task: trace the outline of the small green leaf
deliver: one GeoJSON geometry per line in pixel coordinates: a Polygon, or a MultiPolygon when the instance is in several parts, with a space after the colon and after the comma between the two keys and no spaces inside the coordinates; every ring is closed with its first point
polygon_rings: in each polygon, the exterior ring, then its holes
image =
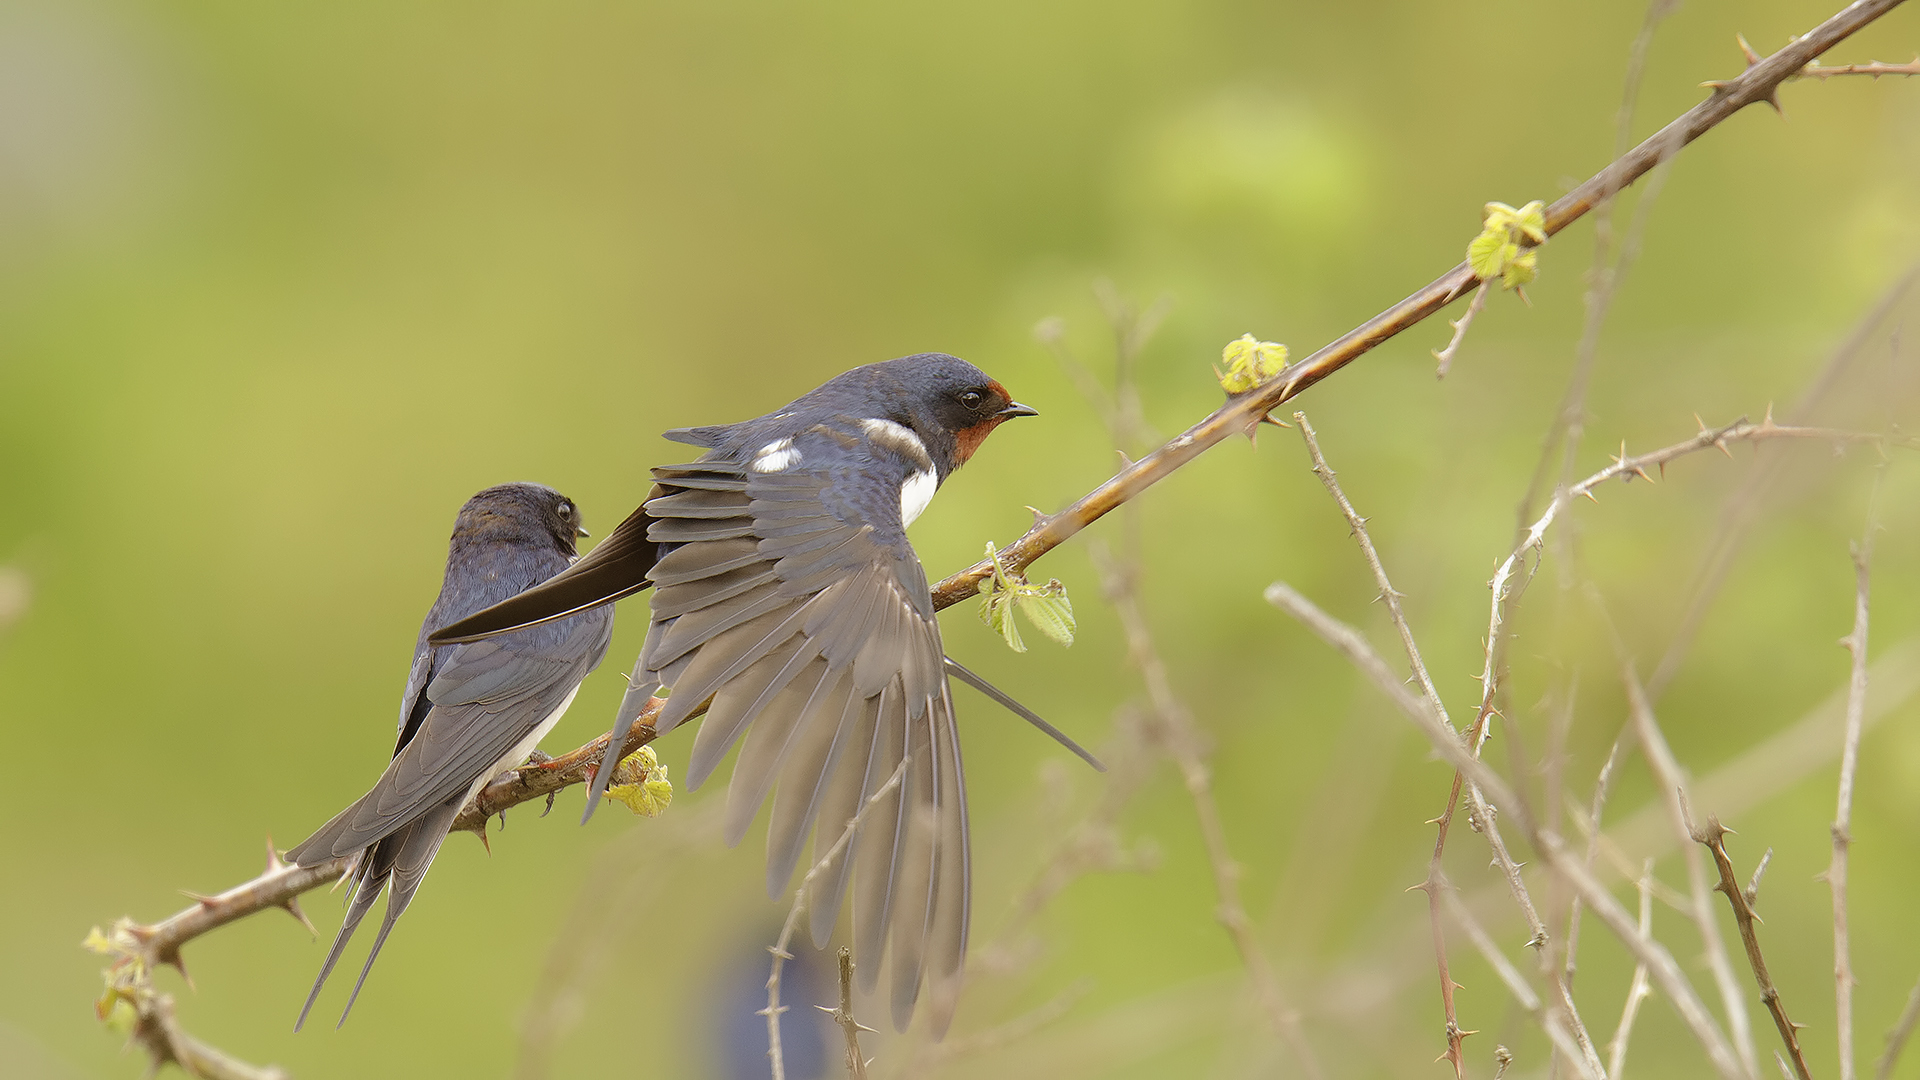
{"type": "Polygon", "coordinates": [[[1488,228],[1475,237],[1470,243],[1467,258],[1470,268],[1477,277],[1486,279],[1498,276],[1502,269],[1502,262],[1506,240],[1504,230],[1488,228]]]}
{"type": "Polygon", "coordinates": [[[118,951],[112,941],[101,930],[98,926],[93,926],[83,941],[81,947],[95,953],[103,955],[112,955],[118,951]]]}
{"type": "Polygon", "coordinates": [[[1021,596],[1019,605],[1035,628],[1062,646],[1072,646],[1077,626],[1071,603],[1062,584],[1055,578],[1039,591],[1021,596]]]}

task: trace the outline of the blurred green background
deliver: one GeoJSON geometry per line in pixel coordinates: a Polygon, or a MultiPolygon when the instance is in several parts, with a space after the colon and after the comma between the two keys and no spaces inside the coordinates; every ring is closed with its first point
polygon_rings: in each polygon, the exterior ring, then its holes
{"type": "MultiPolygon", "coordinates": [[[[1551,199],[1605,163],[1640,4],[1038,3],[124,3],[4,0],[0,5],[0,663],[0,732],[13,748],[0,850],[0,1074],[23,1077],[134,1077],[144,1065],[92,1019],[100,963],[77,946],[89,927],[123,914],[150,921],[257,872],[266,839],[289,846],[372,783],[387,754],[412,637],[436,590],[453,512],[478,487],[529,478],[568,492],[601,536],[645,494],[647,466],[681,455],[657,431],[762,414],[850,365],[936,348],[973,359],[1043,414],[999,433],[913,530],[932,576],[954,571],[1110,475],[1116,460],[1098,415],[1030,330],[1057,315],[1077,356],[1109,372],[1111,341],[1092,283],[1173,311],[1138,363],[1146,421],[1170,435],[1219,404],[1209,364],[1244,331],[1309,352],[1456,262],[1487,200],[1551,199]]],[[[1176,687],[1214,743],[1215,786],[1258,934],[1330,1077],[1440,1077],[1441,1021],[1420,881],[1450,775],[1342,660],[1260,600],[1283,577],[1398,655],[1364,567],[1291,432],[1268,428],[1256,447],[1227,443],[1140,499],[1144,602],[1176,687]]],[[[188,947],[196,991],[162,971],[189,1031],[298,1076],[729,1075],[723,1029],[745,1026],[784,904],[765,900],[757,838],[727,852],[704,823],[717,783],[650,822],[604,811],[582,830],[575,792],[546,820],[522,808],[491,848],[454,838],[344,1028],[289,1029],[339,915],[324,894],[307,899],[322,943],[277,914],[240,923],[188,947]]],[[[1602,339],[1580,472],[1742,414],[1791,401],[1920,247],[1920,82],[1846,80],[1786,87],[1786,118],[1748,109],[1677,159],[1602,339]]],[[[1294,1076],[1221,929],[1191,802],[1165,765],[1123,809],[1115,842],[1149,868],[1077,877],[1007,942],[1012,907],[1109,784],[970,693],[961,702],[975,819],[975,971],[943,1060],[911,1037],[872,1036],[880,1075],[1294,1076]],[[975,1037],[1059,999],[1066,1012],[992,1051],[975,1037]]],[[[1584,221],[1547,246],[1530,307],[1496,295],[1444,383],[1430,374],[1446,325],[1425,323],[1302,398],[1393,574],[1455,718],[1472,713],[1490,576],[1572,363],[1594,230],[1584,221]]],[[[1813,445],[1775,449],[1789,462],[1660,708],[1677,754],[1703,776],[1785,729],[1839,688],[1873,453],[1813,445]]],[[[1573,512],[1581,561],[1646,672],[1668,646],[1721,507],[1757,457],[1684,459],[1661,486],[1611,487],[1573,512]]],[[[1920,968],[1920,708],[1900,700],[1863,749],[1853,893],[1861,1057],[1871,1059],[1920,968]]],[[[1771,845],[1763,940],[1820,1074],[1831,1075],[1834,1037],[1826,864],[1835,772],[1833,744],[1745,794],[1733,850],[1744,871],[1771,845]]],[[[1521,610],[1510,715],[1488,755],[1538,791],[1549,686],[1579,674],[1564,776],[1581,803],[1625,713],[1606,631],[1550,563],[1521,610]]],[[[1120,536],[1108,521],[1039,564],[1075,595],[1082,640],[1013,655],[965,608],[944,617],[950,652],[1111,755],[1116,712],[1142,696],[1088,550],[1120,536]]],[[[1736,30],[1766,51],[1831,14],[1833,2],[1692,0],[1653,39],[1635,138],[1700,99],[1699,81],[1737,73],[1736,30]]],[[[1886,478],[1874,597],[1874,655],[1920,634],[1920,470],[1898,455],[1886,478]]],[[[1882,324],[1821,418],[1863,428],[1913,423],[1913,298],[1882,324]]],[[[1544,1076],[1544,1041],[1456,932],[1453,950],[1472,1076],[1489,1076],[1496,1041],[1520,1055],[1512,1076],[1544,1076]]],[[[547,747],[563,751],[604,729],[646,620],[627,602],[612,653],[547,747]]],[[[1447,866],[1509,955],[1533,970],[1478,836],[1456,829],[1447,866]]],[[[1611,1034],[1631,964],[1589,921],[1576,990],[1597,1039],[1611,1034]]],[[[1628,1063],[1636,1076],[1697,1077],[1705,1066],[1664,1000],[1648,1005],[1628,1063]]],[[[1920,13],[1900,9],[1830,57],[1905,61],[1920,38],[1920,13]]],[[[1661,906],[1654,923],[1711,1003],[1719,1002],[1683,917],[1661,906]]],[[[1609,815],[1625,822],[1654,792],[1635,758],[1609,815]]],[[[1742,971],[1763,1064],[1775,1042],[1742,971]]],[[[677,777],[689,740],[659,744],[677,777]]],[[[1658,873],[1685,885],[1671,849],[1658,873]]]]}

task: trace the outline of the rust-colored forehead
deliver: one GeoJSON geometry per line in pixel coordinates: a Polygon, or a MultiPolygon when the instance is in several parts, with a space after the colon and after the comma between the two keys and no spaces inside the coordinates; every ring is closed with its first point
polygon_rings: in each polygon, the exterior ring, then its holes
{"type": "Polygon", "coordinates": [[[988,384],[989,389],[1003,399],[1010,402],[1012,401],[1012,397],[1010,393],[999,381],[995,380],[989,379],[988,384]]]}

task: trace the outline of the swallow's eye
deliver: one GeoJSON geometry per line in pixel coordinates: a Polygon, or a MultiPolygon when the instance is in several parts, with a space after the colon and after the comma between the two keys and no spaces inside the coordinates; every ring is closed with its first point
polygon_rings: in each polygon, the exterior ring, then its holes
{"type": "Polygon", "coordinates": [[[958,395],[958,402],[970,411],[977,410],[981,406],[983,399],[982,393],[976,390],[967,390],[958,395]]]}
{"type": "Polygon", "coordinates": [[[573,505],[568,502],[562,502],[558,508],[558,512],[563,519],[570,519],[573,515],[575,511],[573,505]]]}

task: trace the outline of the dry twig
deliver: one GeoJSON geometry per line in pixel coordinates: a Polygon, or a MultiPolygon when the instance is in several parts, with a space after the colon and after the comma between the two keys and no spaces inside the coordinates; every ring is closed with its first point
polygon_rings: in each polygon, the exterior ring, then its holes
{"type": "Polygon", "coordinates": [[[1848,894],[1851,810],[1868,683],[1867,661],[1870,569],[1874,540],[1878,527],[1878,503],[1881,479],[1885,476],[1884,466],[1877,473],[1862,539],[1851,551],[1856,581],[1854,620],[1851,632],[1839,643],[1849,651],[1851,658],[1836,813],[1831,829],[1832,855],[1827,875],[1832,899],[1834,930],[1834,964],[1836,988],[1836,1027],[1840,1080],[1855,1080],[1852,1001],[1855,980],[1851,969],[1848,912],[1848,894]]]}
{"type": "MultiPolygon", "coordinates": [[[[773,1080],[785,1080],[784,1059],[779,1017],[788,1010],[780,1001],[781,985],[784,963],[793,957],[788,948],[810,889],[816,879],[850,843],[863,817],[875,803],[890,795],[899,786],[912,757],[904,757],[886,782],[873,792],[849,821],[837,839],[812,865],[795,891],[794,899],[777,940],[769,949],[773,957],[767,982],[768,1004],[760,1013],[766,1020],[769,1042],[768,1054],[771,1064],[773,1080]]],[[[842,981],[844,986],[851,975],[850,954],[842,949],[842,981]]],[[[858,1053],[854,1033],[860,1026],[856,1025],[848,1030],[850,1055],[858,1053]]],[[[843,990],[843,1005],[848,1000],[843,990]]],[[[848,1022],[853,1021],[848,1007],[848,1022]]]]}
{"type": "MultiPolygon", "coordinates": [[[[1650,994],[1646,964],[1640,963],[1635,967],[1621,1017],[1614,1036],[1608,1043],[1608,1080],[1620,1080],[1632,1030],[1641,1004],[1650,994]]],[[[1652,899],[1653,859],[1647,859],[1638,885],[1639,899],[1639,931],[1643,938],[1652,940],[1652,899]]]]}
{"type": "Polygon", "coordinates": [[[1121,619],[1131,661],[1147,686],[1150,702],[1159,721],[1161,744],[1178,767],[1194,806],[1212,874],[1218,903],[1216,915],[1230,937],[1253,982],[1261,1006],[1276,1032],[1298,1058],[1305,1074],[1316,1079],[1323,1075],[1295,1010],[1284,1001],[1276,974],[1253,936],[1252,925],[1239,895],[1239,871],[1227,842],[1201,747],[1203,739],[1190,712],[1174,693],[1139,606],[1131,577],[1119,571],[1110,558],[1099,561],[1109,599],[1121,619]]]}
{"type": "Polygon", "coordinates": [[[1876,1063],[1876,1080],[1890,1080],[1901,1053],[1911,1033],[1920,1021],[1920,983],[1916,983],[1899,1018],[1885,1037],[1886,1049],[1876,1063]]]}
{"type": "MultiPolygon", "coordinates": [[[[1401,595],[1393,587],[1365,526],[1366,522],[1341,489],[1317,442],[1317,436],[1304,412],[1293,413],[1308,450],[1313,469],[1346,517],[1351,533],[1363,551],[1422,692],[1423,700],[1447,731],[1456,731],[1428,672],[1399,602],[1401,595]]],[[[1471,825],[1485,836],[1532,931],[1528,945],[1533,947],[1581,1054],[1585,1074],[1596,1075],[1601,1065],[1566,985],[1547,961],[1546,930],[1499,832],[1493,811],[1478,788],[1467,785],[1471,825]]],[[[1446,808],[1436,820],[1437,836],[1426,880],[1416,887],[1427,894],[1446,1025],[1447,1052],[1443,1055],[1459,1077],[1464,1076],[1463,1038],[1469,1034],[1458,1022],[1440,914],[1442,893],[1448,888],[1440,866],[1452,818],[1460,800],[1463,778],[1456,772],[1446,808]]],[[[1487,716],[1482,714],[1468,740],[1476,747],[1487,716]]]]}
{"type": "Polygon", "coordinates": [[[1631,718],[1636,727],[1646,761],[1660,787],[1674,834],[1681,848],[1689,877],[1691,901],[1687,908],[1701,938],[1707,962],[1720,991],[1734,1037],[1750,1075],[1757,1075],[1757,1062],[1753,1052],[1750,1020],[1717,922],[1713,915],[1704,863],[1692,842],[1696,839],[1687,814],[1685,774],[1666,741],[1644,689],[1630,663],[1623,660],[1623,675],[1631,718]]]}
{"type": "Polygon", "coordinates": [[[1508,807],[1542,862],[1578,892],[1592,912],[1648,969],[1653,982],[1674,1004],[1681,1017],[1706,1052],[1716,1071],[1726,1080],[1740,1080],[1747,1076],[1729,1043],[1670,953],[1657,942],[1640,937],[1635,919],[1570,850],[1558,834],[1540,824],[1511,785],[1479,759],[1405,686],[1358,632],[1321,609],[1282,581],[1274,583],[1265,591],[1267,601],[1289,614],[1350,660],[1422,732],[1441,757],[1461,771],[1468,783],[1478,785],[1494,805],[1508,807]]]}

